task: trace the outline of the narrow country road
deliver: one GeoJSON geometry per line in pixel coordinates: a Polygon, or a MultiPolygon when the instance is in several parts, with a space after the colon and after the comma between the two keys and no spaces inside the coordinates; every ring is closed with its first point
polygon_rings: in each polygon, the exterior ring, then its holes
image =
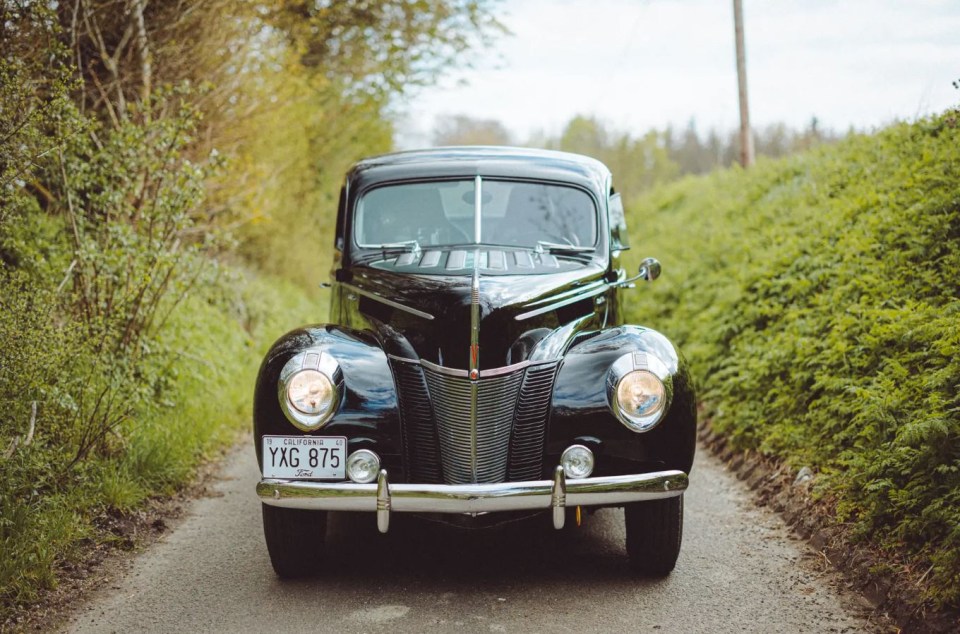
{"type": "Polygon", "coordinates": [[[171,533],[134,560],[128,572],[80,608],[66,628],[72,632],[648,632],[873,632],[881,626],[867,620],[868,613],[856,596],[838,592],[828,577],[815,571],[816,554],[790,536],[777,516],[754,506],[745,487],[701,449],[686,498],[684,545],[675,572],[663,581],[638,580],[630,575],[623,550],[622,511],[605,509],[574,533],[556,533],[546,523],[513,525],[492,531],[464,531],[394,515],[389,536],[377,534],[374,515],[335,516],[330,525],[328,565],[316,579],[282,583],[274,576],[262,538],[259,502],[253,492],[258,473],[252,449],[245,444],[227,459],[215,495],[194,502],[186,519],[171,533]]]}

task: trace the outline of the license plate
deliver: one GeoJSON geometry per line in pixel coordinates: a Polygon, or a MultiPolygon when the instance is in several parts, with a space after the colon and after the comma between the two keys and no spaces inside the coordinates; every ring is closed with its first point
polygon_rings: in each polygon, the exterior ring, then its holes
{"type": "Polygon", "coordinates": [[[264,436],[262,439],[263,473],[264,478],[291,479],[345,479],[346,437],[271,436],[264,436]]]}

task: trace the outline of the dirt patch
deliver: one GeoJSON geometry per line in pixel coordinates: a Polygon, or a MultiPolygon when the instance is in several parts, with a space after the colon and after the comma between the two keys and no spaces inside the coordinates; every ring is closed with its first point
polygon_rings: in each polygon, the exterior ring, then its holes
{"type": "Polygon", "coordinates": [[[897,622],[904,634],[915,632],[946,634],[960,632],[960,613],[935,609],[921,600],[925,571],[917,570],[904,561],[866,545],[855,543],[847,526],[835,523],[835,500],[827,498],[814,499],[811,492],[817,474],[805,468],[797,472],[778,462],[755,453],[734,450],[723,437],[713,432],[708,421],[700,425],[699,440],[724,462],[755,493],[757,505],[767,506],[781,514],[791,528],[820,554],[819,566],[825,569],[836,569],[842,576],[847,587],[862,594],[876,610],[884,612],[897,622]]]}
{"type": "Polygon", "coordinates": [[[143,508],[131,513],[110,512],[96,518],[93,523],[98,532],[96,539],[86,539],[80,546],[81,552],[76,561],[59,564],[57,570],[58,584],[56,588],[43,592],[37,601],[16,612],[0,625],[0,634],[19,632],[46,632],[58,629],[84,599],[97,590],[108,586],[123,575],[129,568],[134,557],[178,526],[186,516],[185,507],[195,499],[220,495],[212,486],[218,481],[220,464],[238,445],[246,449],[248,444],[241,440],[212,459],[201,465],[192,483],[172,496],[154,498],[147,501],[143,508]]]}

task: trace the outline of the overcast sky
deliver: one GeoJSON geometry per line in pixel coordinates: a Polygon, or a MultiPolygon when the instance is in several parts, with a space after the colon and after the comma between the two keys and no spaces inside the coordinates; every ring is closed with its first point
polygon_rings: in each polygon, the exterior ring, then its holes
{"type": "MultiPolygon", "coordinates": [[[[479,58],[476,69],[452,73],[437,87],[424,89],[400,106],[407,113],[398,126],[398,142],[402,147],[429,146],[435,117],[446,114],[464,114],[475,118],[500,120],[521,143],[537,131],[556,136],[575,114],[595,115],[612,128],[639,134],[651,128],[685,127],[692,118],[700,131],[734,129],[738,124],[732,0],[504,0],[500,5],[501,19],[512,32],[479,58]]],[[[960,78],[960,0],[743,0],[751,118],[755,127],[781,121],[800,129],[816,116],[823,127],[867,129],[960,105],[960,93],[950,83],[960,78]]]]}

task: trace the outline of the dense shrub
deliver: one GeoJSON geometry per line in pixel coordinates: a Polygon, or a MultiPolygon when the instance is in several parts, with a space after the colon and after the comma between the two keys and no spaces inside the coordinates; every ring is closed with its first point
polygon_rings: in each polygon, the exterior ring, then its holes
{"type": "MultiPolygon", "coordinates": [[[[0,497],[0,595],[4,609],[30,599],[56,579],[55,563],[71,558],[79,539],[91,532],[91,513],[108,508],[122,509],[139,500],[123,482],[144,480],[139,470],[122,473],[136,437],[131,422],[154,413],[174,383],[171,347],[161,335],[173,311],[202,272],[211,268],[202,257],[213,234],[197,221],[207,171],[184,154],[196,118],[180,91],[156,90],[150,101],[165,117],[139,117],[132,107],[123,120],[109,125],[81,111],[69,96],[75,85],[65,49],[57,44],[58,24],[46,4],[3,5],[0,23],[0,207],[0,497]]],[[[198,454],[204,444],[183,445],[183,453],[198,454]]]]}
{"type": "Polygon", "coordinates": [[[715,426],[739,447],[777,457],[798,468],[807,464],[820,472],[818,493],[837,498],[836,521],[850,523],[855,534],[908,559],[929,583],[927,596],[942,604],[960,605],[960,327],[960,131],[955,113],[892,127],[872,136],[859,136],[782,161],[762,161],[749,172],[735,169],[664,186],[634,201],[630,208],[636,255],[655,254],[662,259],[666,273],[662,281],[633,295],[632,318],[662,328],[679,341],[692,360],[715,426]]]}

